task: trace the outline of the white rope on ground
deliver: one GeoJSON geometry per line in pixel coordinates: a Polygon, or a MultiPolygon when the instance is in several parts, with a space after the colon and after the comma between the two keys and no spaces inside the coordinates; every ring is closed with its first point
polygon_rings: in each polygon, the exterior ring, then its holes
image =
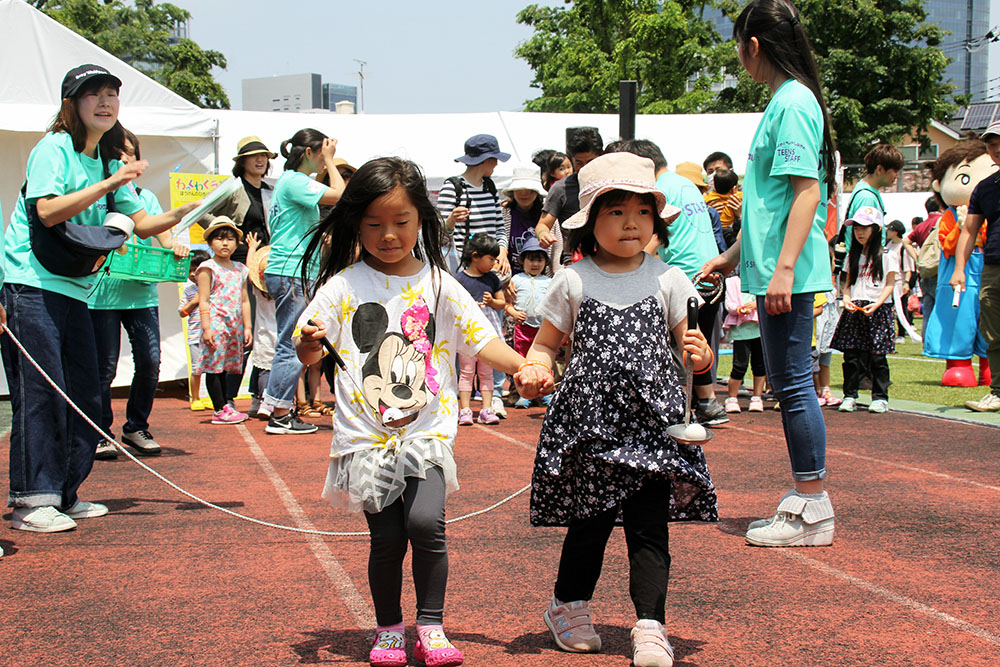
{"type": "MultiPolygon", "coordinates": [[[[241,514],[203,499],[179,486],[136,457],[88,417],[51,378],[34,359],[6,326],[4,331],[22,354],[44,379],[84,421],[96,430],[100,436],[112,443],[131,460],[143,469],[182,495],[200,504],[238,519],[266,527],[290,532],[333,537],[359,537],[371,535],[368,531],[326,531],[302,528],[274,523],[241,514]]],[[[446,521],[446,524],[456,523],[494,510],[529,490],[530,483],[490,506],[446,521]]]]}

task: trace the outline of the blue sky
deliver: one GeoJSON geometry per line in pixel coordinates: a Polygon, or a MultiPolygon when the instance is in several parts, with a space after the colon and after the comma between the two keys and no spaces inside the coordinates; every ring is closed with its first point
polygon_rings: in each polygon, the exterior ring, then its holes
{"type": "MultiPolygon", "coordinates": [[[[530,86],[532,72],[525,62],[511,55],[517,44],[531,36],[531,29],[516,23],[516,13],[532,2],[525,0],[403,2],[399,0],[306,2],[298,0],[244,0],[240,3],[171,0],[191,12],[190,37],[202,47],[221,51],[228,58],[229,69],[215,73],[227,90],[233,108],[241,108],[241,81],[245,78],[311,72],[321,74],[324,82],[358,85],[356,58],[366,61],[365,106],[367,113],[478,112],[521,109],[524,101],[538,95],[530,86]]],[[[536,4],[562,5],[561,0],[536,0],[536,4]]]]}
{"type": "MultiPolygon", "coordinates": [[[[516,15],[531,0],[438,0],[423,3],[385,0],[375,3],[361,1],[245,0],[241,3],[171,0],[192,13],[190,36],[204,48],[218,49],[228,57],[229,69],[215,73],[227,90],[233,108],[241,108],[241,82],[244,78],[314,72],[322,75],[324,82],[358,85],[356,58],[366,61],[365,110],[369,113],[483,112],[521,109],[524,102],[539,93],[529,86],[534,75],[525,62],[512,56],[517,44],[531,36],[531,29],[516,23],[516,15]],[[260,26],[256,33],[246,26],[260,26]]],[[[1000,76],[1000,42],[989,46],[989,79],[1000,76]]],[[[990,0],[991,25],[1000,24],[1000,0],[990,0]]],[[[563,5],[562,0],[535,0],[536,4],[563,5]]]]}

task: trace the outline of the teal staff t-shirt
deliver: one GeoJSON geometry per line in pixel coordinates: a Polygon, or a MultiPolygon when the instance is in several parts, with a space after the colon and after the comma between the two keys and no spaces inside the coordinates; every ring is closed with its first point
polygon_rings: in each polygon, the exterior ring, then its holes
{"type": "MultiPolygon", "coordinates": [[[[26,196],[19,196],[7,232],[5,242],[6,282],[34,287],[86,302],[90,290],[100,273],[78,278],[53,274],[45,269],[32,252],[25,200],[32,201],[48,196],[58,196],[78,191],[102,181],[104,176],[100,157],[91,158],[74,150],[72,138],[68,133],[47,133],[32,150],[28,159],[26,196]]],[[[144,208],[131,182],[115,191],[114,200],[119,212],[131,216],[144,208]]],[[[70,220],[74,223],[97,226],[102,225],[107,212],[106,197],[103,197],[70,220]]],[[[115,173],[122,165],[118,159],[108,160],[109,173],[115,173]]]]}
{"type": "Polygon", "coordinates": [[[744,183],[742,240],[741,245],[741,273],[742,291],[757,295],[764,295],[775,270],[787,229],[794,193],[790,177],[799,176],[818,180],[820,187],[820,201],[807,239],[795,265],[792,293],[821,293],[832,289],[831,267],[828,247],[824,231],[828,195],[822,156],[824,118],[819,104],[811,91],[795,79],[789,79],[773,94],[752,142],[744,183]]]}
{"type": "Polygon", "coordinates": [[[679,267],[691,280],[706,262],[719,254],[707,205],[698,187],[689,179],[672,172],[665,172],[656,181],[656,186],[666,197],[667,202],[679,208],[682,212],[668,227],[668,242],[665,248],[661,246],[658,252],[660,259],[669,265],[679,267]]]}
{"type": "Polygon", "coordinates": [[[273,193],[270,219],[271,247],[265,274],[289,277],[300,277],[302,257],[310,239],[310,235],[320,216],[318,204],[327,189],[326,185],[320,183],[297,171],[289,170],[283,173],[277,182],[273,193]]]}
{"type": "MultiPolygon", "coordinates": [[[[154,307],[158,306],[158,297],[157,284],[112,278],[102,272],[95,287],[88,300],[88,308],[95,310],[128,310],[154,307]]],[[[148,215],[158,215],[163,212],[155,195],[149,189],[139,189],[139,196],[148,215]]],[[[134,235],[129,239],[129,243],[153,247],[153,237],[142,239],[134,235]]]]}

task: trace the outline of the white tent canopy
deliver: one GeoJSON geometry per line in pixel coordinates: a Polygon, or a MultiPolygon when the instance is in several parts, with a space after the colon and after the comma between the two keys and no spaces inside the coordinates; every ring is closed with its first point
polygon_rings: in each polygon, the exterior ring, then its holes
{"type": "MultiPolygon", "coordinates": [[[[497,137],[502,150],[513,154],[509,162],[498,165],[494,178],[500,184],[516,163],[529,161],[534,153],[545,148],[565,150],[565,128],[580,126],[597,126],[606,143],[618,137],[618,116],[613,114],[576,114],[509,112],[401,115],[344,115],[328,113],[293,113],[208,110],[219,122],[220,169],[224,172],[231,166],[237,143],[244,136],[257,135],[274,152],[299,129],[311,127],[338,139],[337,155],[357,167],[373,157],[396,155],[413,160],[423,168],[430,188],[437,191],[445,178],[461,172],[465,167],[453,160],[462,154],[465,140],[474,134],[487,133],[497,137]]],[[[700,163],[711,151],[722,150],[733,157],[737,171],[743,173],[748,149],[762,114],[641,115],[636,118],[637,137],[651,139],[659,145],[670,166],[685,161],[700,163]]],[[[283,159],[279,157],[273,164],[271,177],[280,175],[283,159]]]]}
{"type": "MultiPolygon", "coordinates": [[[[0,80],[0,172],[0,198],[5,226],[9,219],[25,176],[25,167],[30,151],[41,138],[59,108],[61,83],[65,72],[81,64],[100,64],[122,80],[120,121],[140,138],[143,155],[150,158],[151,166],[138,183],[154,191],[163,205],[168,206],[168,174],[175,169],[197,172],[213,171],[215,163],[214,136],[217,122],[204,111],[20,0],[0,0],[0,61],[4,67],[0,80]]],[[[185,349],[179,317],[173,316],[178,299],[176,287],[171,284],[161,286],[162,380],[186,377],[185,349]]],[[[116,384],[127,384],[131,377],[131,359],[127,342],[123,340],[123,356],[116,384]]],[[[7,393],[6,378],[0,374],[0,393],[7,393]]]]}

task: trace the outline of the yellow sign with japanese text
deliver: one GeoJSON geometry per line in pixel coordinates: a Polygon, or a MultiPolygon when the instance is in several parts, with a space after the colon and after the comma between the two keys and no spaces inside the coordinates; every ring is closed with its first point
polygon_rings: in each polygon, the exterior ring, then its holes
{"type": "MultiPolygon", "coordinates": [[[[170,205],[171,209],[186,203],[200,201],[221,183],[229,178],[229,174],[209,174],[181,173],[170,173],[170,205]]],[[[189,229],[190,240],[191,244],[204,243],[203,230],[201,226],[194,224],[189,229]]]]}

